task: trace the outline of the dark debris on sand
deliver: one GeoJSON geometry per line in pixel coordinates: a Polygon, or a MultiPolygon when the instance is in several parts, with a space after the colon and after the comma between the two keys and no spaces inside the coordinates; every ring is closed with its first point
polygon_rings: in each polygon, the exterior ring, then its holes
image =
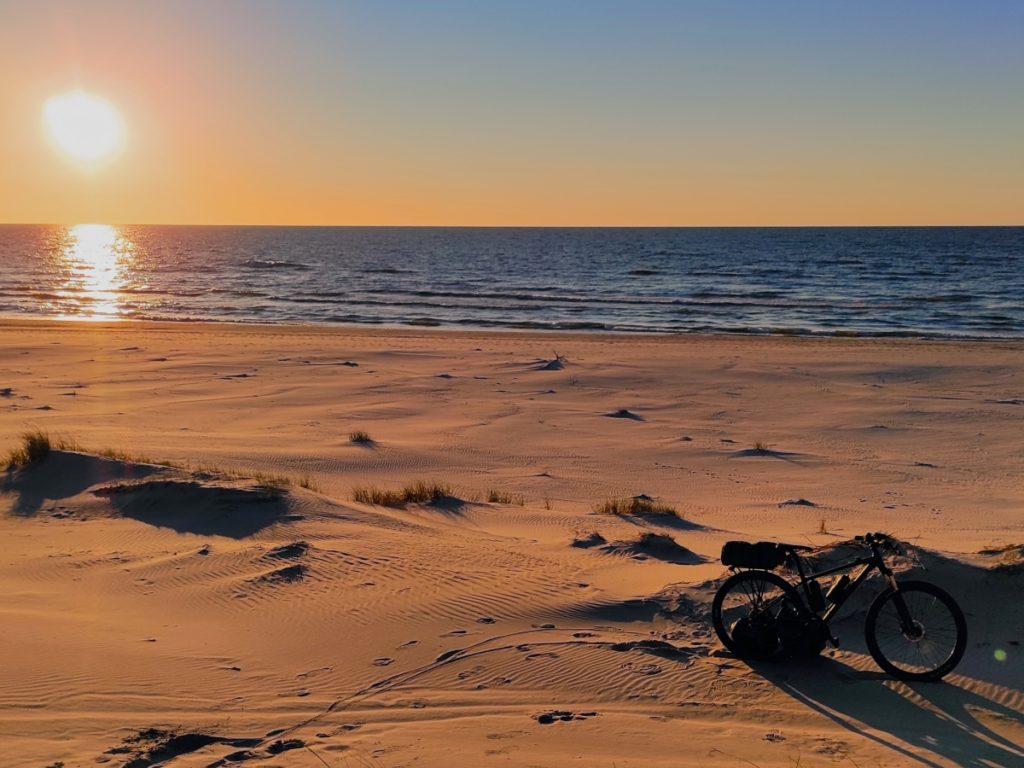
{"type": "Polygon", "coordinates": [[[592,712],[576,713],[569,711],[553,710],[536,715],[534,719],[540,724],[547,725],[559,722],[570,722],[576,720],[584,720],[598,716],[598,712],[592,712]]]}

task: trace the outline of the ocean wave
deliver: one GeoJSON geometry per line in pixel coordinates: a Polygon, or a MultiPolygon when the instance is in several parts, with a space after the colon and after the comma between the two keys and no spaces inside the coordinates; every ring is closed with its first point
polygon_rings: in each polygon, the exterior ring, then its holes
{"type": "Polygon", "coordinates": [[[250,269],[278,269],[307,270],[311,268],[309,265],[303,263],[284,260],[271,260],[249,259],[239,264],[240,267],[250,269]]]}
{"type": "Polygon", "coordinates": [[[969,303],[974,301],[976,298],[968,294],[960,293],[954,293],[950,294],[913,295],[902,298],[903,301],[914,303],[969,303]]]}

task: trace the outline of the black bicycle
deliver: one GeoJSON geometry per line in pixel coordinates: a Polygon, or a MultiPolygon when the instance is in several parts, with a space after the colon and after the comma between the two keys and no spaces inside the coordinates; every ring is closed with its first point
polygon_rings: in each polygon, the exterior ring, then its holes
{"type": "Polygon", "coordinates": [[[880,667],[895,678],[908,681],[939,680],[955,668],[965,652],[968,628],[962,611],[948,592],[924,581],[898,581],[886,562],[885,555],[899,552],[898,543],[885,533],[869,533],[854,540],[870,549],[870,554],[818,572],[808,572],[799,552],[810,551],[813,547],[765,542],[729,542],[724,545],[721,560],[734,571],[716,592],[711,613],[717,634],[726,647],[740,658],[771,660],[818,655],[828,643],[839,646],[828,625],[852,593],[877,569],[888,584],[869,607],[865,621],[865,638],[869,652],[880,667]],[[773,571],[784,565],[796,574],[798,583],[792,584],[773,571]],[[824,592],[818,579],[839,573],[824,592]],[[843,573],[859,567],[855,574],[843,573]]]}

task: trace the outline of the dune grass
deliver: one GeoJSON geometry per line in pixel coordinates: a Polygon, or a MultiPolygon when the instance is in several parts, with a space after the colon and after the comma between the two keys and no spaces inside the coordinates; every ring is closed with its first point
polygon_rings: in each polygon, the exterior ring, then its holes
{"type": "Polygon", "coordinates": [[[298,482],[299,487],[319,493],[321,489],[320,485],[309,474],[305,474],[298,482]]]}
{"type": "Polygon", "coordinates": [[[363,445],[370,445],[375,442],[371,436],[364,430],[354,430],[349,433],[349,439],[351,443],[363,445]]]}
{"type": "Polygon", "coordinates": [[[49,433],[39,430],[22,432],[20,445],[10,450],[7,456],[7,469],[13,469],[21,468],[44,461],[49,455],[54,446],[49,433]]]}
{"type": "Polygon", "coordinates": [[[520,494],[515,494],[499,489],[489,489],[486,494],[485,498],[488,503],[507,504],[517,504],[520,506],[525,506],[525,497],[520,494]]]}
{"type": "Polygon", "coordinates": [[[242,478],[248,478],[253,480],[257,486],[266,489],[279,491],[287,489],[292,485],[292,479],[283,475],[259,472],[250,475],[246,475],[231,473],[226,473],[242,478]]]}
{"type": "MultiPolygon", "coordinates": [[[[188,465],[180,462],[153,459],[145,455],[132,454],[120,449],[106,447],[96,451],[95,455],[115,461],[138,464],[147,464],[185,470],[192,468],[188,465]]],[[[72,450],[85,453],[91,452],[74,443],[73,447],[61,446],[61,450],[72,450]]]]}
{"type": "Polygon", "coordinates": [[[634,497],[623,499],[608,499],[595,507],[594,511],[600,514],[609,514],[623,516],[662,516],[681,517],[675,507],[657,502],[643,497],[634,497]]]}
{"type": "Polygon", "coordinates": [[[286,475],[274,473],[245,471],[208,464],[160,460],[110,447],[91,450],[70,439],[55,438],[43,430],[25,431],[21,436],[21,444],[7,452],[6,468],[10,471],[42,462],[55,450],[88,453],[109,460],[132,464],[146,464],[166,467],[183,471],[228,477],[251,481],[257,486],[268,490],[283,491],[295,484],[300,487],[319,492],[319,485],[307,474],[297,481],[286,475]]]}
{"type": "Polygon", "coordinates": [[[20,436],[21,444],[9,450],[6,457],[6,466],[8,470],[22,468],[44,461],[53,450],[72,451],[82,451],[81,446],[75,441],[63,438],[55,438],[45,431],[36,429],[23,432],[20,436]]]}
{"type": "Polygon", "coordinates": [[[394,490],[382,489],[375,486],[365,486],[353,488],[352,497],[356,502],[394,508],[401,508],[409,504],[427,504],[436,503],[444,499],[454,497],[454,489],[450,484],[434,482],[417,481],[406,485],[401,490],[394,490]]]}
{"type": "Polygon", "coordinates": [[[766,442],[760,440],[756,440],[752,449],[758,452],[765,453],[770,451],[770,445],[766,442]]]}

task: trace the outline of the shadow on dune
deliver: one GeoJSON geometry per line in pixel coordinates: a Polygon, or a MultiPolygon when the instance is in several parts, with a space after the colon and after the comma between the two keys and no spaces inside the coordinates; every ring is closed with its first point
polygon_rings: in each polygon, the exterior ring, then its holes
{"type": "Polygon", "coordinates": [[[767,449],[751,448],[730,453],[728,458],[732,459],[741,458],[772,458],[791,463],[798,464],[807,463],[805,462],[811,458],[805,454],[767,449]]]}
{"type": "Polygon", "coordinates": [[[95,490],[96,494],[109,497],[112,506],[122,515],[156,527],[168,528],[180,533],[222,536],[237,539],[245,538],[279,522],[297,519],[296,515],[290,515],[286,495],[282,490],[249,485],[245,486],[221,484],[183,478],[153,480],[137,483],[117,485],[95,490]]]}
{"type": "Polygon", "coordinates": [[[950,683],[900,683],[877,671],[860,671],[832,659],[822,657],[809,662],[779,664],[761,663],[751,665],[757,672],[784,692],[837,724],[898,754],[902,762],[937,768],[945,761],[971,768],[1019,767],[1024,759],[1024,747],[998,733],[978,719],[975,712],[988,711],[994,718],[1016,727],[1024,727],[1024,715],[996,701],[950,683]]]}
{"type": "Polygon", "coordinates": [[[668,529],[676,531],[698,531],[707,530],[706,526],[672,515],[619,515],[618,519],[639,528],[645,529],[656,528],[668,529]]]}
{"type": "Polygon", "coordinates": [[[106,497],[117,513],[150,525],[172,529],[180,533],[244,538],[278,522],[296,518],[290,514],[287,495],[283,490],[232,480],[179,476],[161,466],[128,462],[69,451],[53,451],[44,461],[10,473],[0,482],[0,492],[16,494],[11,513],[24,517],[36,515],[49,503],[73,498],[92,488],[95,496],[106,497]]]}
{"type": "Polygon", "coordinates": [[[452,517],[463,516],[466,505],[466,501],[454,496],[447,496],[443,498],[432,502],[424,506],[425,509],[431,509],[452,517]]]}
{"type": "Polygon", "coordinates": [[[96,484],[115,481],[143,479],[162,472],[163,468],[151,465],[130,463],[87,454],[67,451],[52,451],[45,460],[20,470],[9,472],[0,485],[0,492],[18,494],[12,509],[14,514],[26,517],[36,514],[46,502],[71,498],[80,494],[96,484]]]}
{"type": "MultiPolygon", "coordinates": [[[[1024,652],[1021,645],[1021,627],[1024,623],[1024,609],[1019,598],[1020,576],[1012,558],[1017,546],[989,551],[970,561],[925,548],[907,545],[907,555],[894,561],[900,581],[916,579],[934,583],[950,593],[964,612],[968,628],[967,652],[956,670],[956,674],[987,683],[1018,689],[1024,688],[1024,652]],[[996,657],[999,650],[1006,655],[1003,662],[996,657]]],[[[864,639],[864,619],[869,606],[884,586],[876,574],[844,605],[832,627],[844,650],[867,654],[864,639]]],[[[804,561],[813,567],[822,568],[839,563],[863,552],[863,548],[848,542],[839,542],[809,555],[804,561]]]]}
{"type": "MultiPolygon", "coordinates": [[[[679,544],[671,536],[648,532],[643,534],[636,541],[615,541],[600,547],[601,551],[611,554],[620,554],[639,559],[653,559],[669,563],[683,565],[694,565],[706,562],[705,558],[679,544]]],[[[577,543],[576,546],[587,546],[586,543],[577,543]]]]}
{"type": "Polygon", "coordinates": [[[649,623],[655,619],[663,609],[656,601],[641,598],[616,601],[607,601],[583,603],[555,612],[556,616],[591,624],[618,623],[649,623]]]}

